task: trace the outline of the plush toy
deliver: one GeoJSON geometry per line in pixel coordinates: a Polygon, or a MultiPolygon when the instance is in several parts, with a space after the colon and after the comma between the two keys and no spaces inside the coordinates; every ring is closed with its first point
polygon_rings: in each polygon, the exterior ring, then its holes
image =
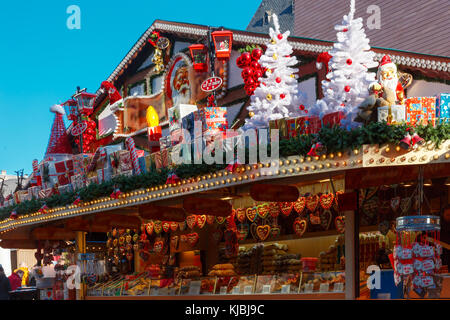
{"type": "Polygon", "coordinates": [[[109,97],[110,103],[111,105],[118,101],[122,98],[120,94],[113,84],[111,82],[107,81],[103,81],[101,84],[101,89],[107,92],[109,97]]]}

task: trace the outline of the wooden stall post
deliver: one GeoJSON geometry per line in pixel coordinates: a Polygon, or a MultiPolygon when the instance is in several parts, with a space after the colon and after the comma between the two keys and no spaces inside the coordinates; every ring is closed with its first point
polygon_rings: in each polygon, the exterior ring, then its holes
{"type": "MultiPolygon", "coordinates": [[[[77,256],[81,253],[82,254],[86,253],[86,232],[80,231],[76,231],[76,244],[77,252],[76,250],[77,256]]],[[[81,289],[77,290],[77,300],[84,300],[86,296],[86,285],[83,283],[80,284],[80,288],[81,289]]]]}

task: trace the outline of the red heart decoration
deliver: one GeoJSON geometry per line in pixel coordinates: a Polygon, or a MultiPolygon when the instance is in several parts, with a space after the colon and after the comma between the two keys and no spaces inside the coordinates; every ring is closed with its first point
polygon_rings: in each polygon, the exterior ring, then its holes
{"type": "Polygon", "coordinates": [[[314,212],[317,207],[319,201],[319,197],[316,195],[312,196],[310,196],[306,198],[306,207],[312,212],[314,212]]]}
{"type": "Polygon", "coordinates": [[[170,227],[171,231],[175,232],[178,228],[179,226],[180,225],[176,222],[170,222],[170,227]]]}
{"type": "Polygon", "coordinates": [[[345,232],[345,216],[337,216],[335,219],[335,226],[337,231],[342,234],[345,232]]]}
{"type": "Polygon", "coordinates": [[[190,233],[192,234],[188,234],[187,236],[189,244],[193,247],[197,244],[199,240],[199,236],[198,233],[190,233]]]}
{"type": "Polygon", "coordinates": [[[223,224],[225,222],[226,218],[221,216],[216,216],[215,218],[218,224],[223,224]]]}
{"type": "Polygon", "coordinates": [[[162,222],[162,227],[163,231],[167,233],[170,229],[170,223],[166,221],[162,222]]]}
{"type": "Polygon", "coordinates": [[[267,203],[257,206],[257,211],[259,216],[263,219],[264,219],[268,216],[270,209],[269,210],[269,205],[267,203]]]}
{"type": "Polygon", "coordinates": [[[147,233],[150,235],[153,233],[154,227],[154,223],[153,221],[149,221],[151,222],[147,223],[146,228],[147,233]]]}
{"type": "Polygon", "coordinates": [[[313,225],[319,225],[321,222],[321,220],[318,212],[314,212],[316,213],[311,213],[309,216],[310,223],[313,225]]]}
{"type": "Polygon", "coordinates": [[[160,254],[162,251],[164,247],[164,242],[160,240],[159,241],[155,241],[154,246],[154,251],[158,254],[160,254]]]}
{"type": "Polygon", "coordinates": [[[271,227],[268,225],[264,225],[262,226],[258,226],[256,229],[256,234],[257,236],[261,241],[265,241],[269,235],[271,230],[271,227]]]}
{"type": "Polygon", "coordinates": [[[292,202],[281,202],[280,205],[281,212],[286,216],[289,216],[294,206],[294,203],[292,202]]]}
{"type": "Polygon", "coordinates": [[[206,222],[206,215],[198,215],[197,218],[197,225],[199,228],[203,228],[205,226],[206,222]]]}
{"type": "Polygon", "coordinates": [[[250,207],[246,209],[246,215],[248,219],[252,222],[254,222],[255,219],[257,214],[257,209],[256,211],[255,207],[250,207]]]}
{"type": "Polygon", "coordinates": [[[280,209],[280,208],[278,204],[279,203],[273,202],[269,204],[269,214],[274,218],[278,217],[280,209]]]}
{"type": "Polygon", "coordinates": [[[323,209],[329,210],[333,204],[334,199],[335,197],[333,193],[328,193],[330,194],[322,194],[319,199],[319,201],[323,209]]]}
{"type": "Polygon", "coordinates": [[[206,216],[206,221],[208,225],[212,225],[215,221],[215,216],[209,215],[206,216]]]}
{"type": "Polygon", "coordinates": [[[246,213],[244,208],[240,208],[236,209],[236,215],[239,222],[244,223],[246,219],[246,213]]]}
{"type": "Polygon", "coordinates": [[[306,205],[306,198],[304,197],[300,197],[294,204],[294,208],[297,213],[300,214],[302,213],[306,205]]]}
{"type": "Polygon", "coordinates": [[[156,234],[157,234],[161,233],[162,229],[162,222],[160,221],[154,221],[154,230],[156,234]]]}
{"type": "Polygon", "coordinates": [[[300,237],[304,234],[307,228],[307,220],[297,218],[294,222],[293,226],[295,234],[300,237]]]}
{"type": "Polygon", "coordinates": [[[50,298],[52,294],[52,291],[50,290],[47,291],[47,296],[50,298]]]}
{"type": "Polygon", "coordinates": [[[186,220],[187,226],[191,229],[193,229],[195,226],[197,222],[197,216],[195,215],[191,215],[187,217],[186,216],[186,220]]]}

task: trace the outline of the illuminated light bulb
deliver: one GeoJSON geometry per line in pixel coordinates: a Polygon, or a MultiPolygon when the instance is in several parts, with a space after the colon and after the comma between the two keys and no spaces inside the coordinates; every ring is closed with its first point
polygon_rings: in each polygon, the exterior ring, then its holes
{"type": "Polygon", "coordinates": [[[298,160],[297,162],[297,159],[293,159],[292,162],[293,164],[297,164],[298,160]]]}
{"type": "Polygon", "coordinates": [[[248,176],[246,175],[244,175],[243,179],[246,180],[248,180],[248,176]]]}
{"type": "Polygon", "coordinates": [[[217,174],[214,173],[212,177],[215,178],[217,177],[217,174]]]}
{"type": "Polygon", "coordinates": [[[325,154],[323,155],[322,156],[322,160],[326,160],[327,156],[325,154]]]}
{"type": "Polygon", "coordinates": [[[311,157],[307,157],[307,161],[309,162],[313,160],[312,159],[311,157]]]}
{"type": "Polygon", "coordinates": [[[357,163],[360,164],[362,164],[362,160],[360,159],[358,159],[357,163]]]}
{"type": "Polygon", "coordinates": [[[319,167],[319,169],[323,169],[324,165],[323,167],[323,164],[320,164],[319,167]]]}
{"type": "Polygon", "coordinates": [[[316,166],[314,165],[310,167],[312,168],[310,169],[315,170],[316,168],[316,166]]]}
{"type": "Polygon", "coordinates": [[[445,155],[445,159],[449,159],[450,157],[450,153],[446,153],[445,155]]]}
{"type": "Polygon", "coordinates": [[[371,164],[375,161],[374,160],[372,157],[369,161],[370,165],[371,164]]]}
{"type": "Polygon", "coordinates": [[[267,168],[270,167],[270,163],[266,163],[266,166],[267,168]]]}
{"type": "Polygon", "coordinates": [[[257,178],[258,178],[262,175],[260,173],[256,173],[255,176],[257,178]]]}
{"type": "Polygon", "coordinates": [[[221,184],[225,184],[225,180],[221,180],[221,184]]]}
{"type": "Polygon", "coordinates": [[[338,157],[342,157],[342,153],[340,152],[338,152],[337,155],[338,157]]]}
{"type": "Polygon", "coordinates": [[[347,164],[344,160],[343,165],[343,166],[347,166],[347,164]]]}
{"type": "Polygon", "coordinates": [[[433,158],[434,160],[438,160],[439,158],[439,156],[438,155],[434,155],[433,158]]]}
{"type": "Polygon", "coordinates": [[[226,183],[230,183],[231,181],[231,179],[227,178],[226,181],[226,183]]]}
{"type": "Polygon", "coordinates": [[[331,167],[331,164],[330,163],[326,163],[326,167],[329,168],[331,167]]]}
{"type": "Polygon", "coordinates": [[[320,158],[319,156],[315,156],[314,158],[317,162],[320,158]]]}
{"type": "Polygon", "coordinates": [[[334,158],[334,154],[332,153],[330,154],[329,155],[330,159],[333,159],[334,158]]]}
{"type": "Polygon", "coordinates": [[[303,169],[304,171],[308,171],[309,167],[305,166],[303,169]]]}
{"type": "Polygon", "coordinates": [[[290,160],[286,160],[285,163],[287,165],[291,164],[290,163],[290,160]]]}
{"type": "Polygon", "coordinates": [[[281,172],[282,174],[286,174],[287,171],[284,169],[282,169],[281,172]]]}
{"type": "Polygon", "coordinates": [[[291,167],[289,170],[289,174],[290,172],[292,174],[294,171],[291,167]]]}
{"type": "Polygon", "coordinates": [[[353,151],[355,155],[358,155],[359,154],[359,150],[356,149],[353,151]]]}
{"type": "Polygon", "coordinates": [[[233,182],[236,182],[237,180],[234,176],[232,179],[233,182]]]}
{"type": "Polygon", "coordinates": [[[242,177],[240,175],[238,178],[239,181],[242,181],[242,177]]]}

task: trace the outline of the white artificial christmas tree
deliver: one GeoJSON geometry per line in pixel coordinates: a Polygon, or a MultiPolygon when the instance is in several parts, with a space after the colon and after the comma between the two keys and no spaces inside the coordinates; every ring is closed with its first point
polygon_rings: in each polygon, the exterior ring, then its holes
{"type": "Polygon", "coordinates": [[[281,34],[277,16],[273,13],[272,17],[275,29],[270,28],[270,34],[271,40],[266,44],[267,48],[264,54],[259,60],[260,64],[267,69],[265,76],[259,79],[260,85],[251,97],[251,102],[247,109],[252,116],[246,122],[243,128],[246,129],[268,127],[270,120],[299,116],[303,111],[298,107],[306,102],[306,96],[299,91],[297,77],[295,73],[299,70],[291,67],[298,63],[297,57],[291,55],[293,51],[291,46],[288,42],[289,31],[281,34]]]}
{"type": "Polygon", "coordinates": [[[341,24],[334,27],[337,32],[337,42],[335,42],[333,48],[329,53],[332,57],[329,62],[330,71],[326,76],[330,81],[322,80],[323,99],[317,101],[316,105],[311,110],[311,114],[321,116],[333,112],[342,111],[347,116],[343,124],[348,127],[353,125],[351,121],[355,118],[359,106],[369,94],[369,87],[375,80],[375,73],[368,72],[369,68],[377,67],[378,63],[374,61],[375,53],[370,51],[369,40],[366,36],[364,31],[362,18],[354,19],[355,7],[355,1],[351,0],[350,10],[349,14],[344,16],[341,24]]]}

